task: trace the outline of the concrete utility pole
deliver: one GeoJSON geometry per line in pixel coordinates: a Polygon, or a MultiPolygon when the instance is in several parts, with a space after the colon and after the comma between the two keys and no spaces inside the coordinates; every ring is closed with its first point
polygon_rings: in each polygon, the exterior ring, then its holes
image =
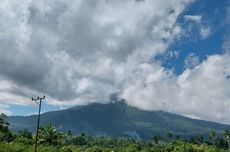
{"type": "Polygon", "coordinates": [[[37,121],[36,137],[35,142],[35,152],[37,152],[38,138],[39,130],[40,120],[40,116],[41,108],[42,100],[46,98],[45,97],[44,95],[41,99],[41,97],[34,98],[36,99],[32,98],[32,101],[34,101],[38,104],[39,108],[38,116],[37,121]]]}

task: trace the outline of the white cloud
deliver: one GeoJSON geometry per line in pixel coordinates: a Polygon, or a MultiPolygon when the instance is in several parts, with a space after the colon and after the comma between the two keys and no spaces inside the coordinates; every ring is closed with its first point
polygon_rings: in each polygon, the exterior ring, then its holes
{"type": "MultiPolygon", "coordinates": [[[[86,104],[90,102],[108,102],[110,94],[117,93],[127,100],[128,104],[149,110],[165,110],[195,117],[224,122],[230,122],[228,117],[230,113],[229,104],[229,80],[230,70],[229,55],[213,55],[199,65],[196,57],[192,58],[188,63],[196,68],[187,68],[181,75],[177,76],[170,70],[163,68],[160,62],[151,60],[154,56],[160,53],[165,53],[169,45],[183,35],[183,27],[177,24],[178,17],[190,1],[178,0],[147,0],[140,2],[128,0],[95,1],[85,0],[71,0],[67,1],[61,0],[42,1],[28,0],[1,0],[0,10],[0,94],[1,111],[9,109],[4,105],[18,104],[23,105],[32,104],[29,97],[46,94],[48,104],[65,105],[86,104]]],[[[202,17],[189,15],[185,18],[199,23],[202,17]]],[[[206,29],[202,33],[203,38],[207,37],[210,31],[206,29]]]]}
{"type": "Polygon", "coordinates": [[[181,100],[191,100],[187,103],[188,107],[183,110],[188,110],[192,113],[197,113],[196,116],[207,119],[212,120],[226,122],[226,123],[230,121],[227,115],[229,115],[230,109],[228,108],[230,103],[229,98],[230,89],[227,87],[230,83],[229,79],[226,78],[230,73],[230,68],[229,55],[213,55],[208,58],[207,61],[202,62],[198,67],[192,70],[187,70],[177,79],[181,87],[182,85],[183,92],[181,100]]]}
{"type": "Polygon", "coordinates": [[[209,56],[207,60],[202,62],[200,65],[195,68],[191,69],[186,69],[182,74],[178,76],[174,75],[171,71],[163,70],[160,66],[154,67],[144,66],[138,71],[139,75],[135,75],[129,80],[134,80],[128,82],[125,87],[122,96],[128,100],[130,105],[136,106],[144,109],[153,110],[164,110],[198,118],[215,121],[226,123],[230,123],[230,118],[228,117],[230,113],[230,87],[229,89],[230,82],[229,78],[230,72],[230,64],[229,55],[225,54],[226,55],[215,55],[209,56]]]}
{"type": "Polygon", "coordinates": [[[202,37],[202,39],[206,39],[211,33],[211,31],[210,27],[206,27],[202,26],[200,29],[200,34],[202,37]]]}
{"type": "Polygon", "coordinates": [[[186,31],[187,32],[188,32],[191,37],[191,33],[194,32],[194,29],[198,29],[198,32],[201,37],[201,39],[205,39],[209,37],[211,34],[211,29],[208,25],[207,26],[203,20],[201,15],[185,15],[184,18],[186,22],[191,22],[193,23],[188,23],[189,25],[186,31]]]}
{"type": "Polygon", "coordinates": [[[184,17],[186,21],[192,21],[198,23],[200,23],[202,19],[202,16],[200,15],[185,15],[184,17]]]}
{"type": "Polygon", "coordinates": [[[189,0],[179,0],[155,1],[147,0],[142,2],[138,2],[130,0],[99,1],[81,0],[75,1],[53,0],[49,1],[21,0],[17,1],[9,0],[2,0],[0,8],[0,34],[0,68],[1,82],[7,83],[9,88],[2,88],[0,101],[5,103],[14,104],[28,104],[28,97],[36,95],[45,94],[49,97],[49,104],[62,104],[66,105],[83,104],[96,101],[103,102],[107,102],[110,94],[121,91],[128,72],[133,75],[140,63],[147,62],[156,54],[165,52],[169,45],[175,38],[180,37],[181,31],[181,27],[176,24],[177,17],[189,3],[189,0]]]}
{"type": "Polygon", "coordinates": [[[199,57],[193,53],[191,53],[186,57],[184,63],[185,61],[185,68],[191,68],[189,69],[196,67],[198,64],[199,66],[200,61],[199,57]]]}

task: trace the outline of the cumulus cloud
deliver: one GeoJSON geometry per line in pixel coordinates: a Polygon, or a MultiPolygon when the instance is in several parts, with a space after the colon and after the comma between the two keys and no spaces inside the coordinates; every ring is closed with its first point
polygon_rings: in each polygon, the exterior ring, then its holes
{"type": "MultiPolygon", "coordinates": [[[[29,97],[46,94],[48,104],[57,105],[68,105],[87,104],[91,102],[108,102],[111,94],[116,94],[126,100],[128,104],[148,110],[165,110],[191,116],[223,122],[230,122],[228,116],[230,111],[229,106],[229,80],[230,70],[229,55],[214,55],[199,64],[197,56],[188,57],[186,70],[179,76],[175,75],[172,70],[163,68],[160,62],[153,58],[159,54],[165,54],[175,58],[179,56],[178,52],[166,52],[169,46],[183,35],[183,27],[177,23],[177,18],[190,3],[190,0],[147,0],[143,1],[129,0],[100,0],[96,1],[84,0],[71,0],[67,1],[61,0],[40,1],[30,0],[2,0],[0,7],[0,91],[0,111],[10,113],[8,106],[12,104],[26,105],[32,104],[29,97]]],[[[187,16],[186,19],[199,22],[203,17],[187,16]]],[[[208,36],[209,32],[203,29],[203,37],[208,36]]]]}
{"type": "Polygon", "coordinates": [[[156,54],[164,52],[168,46],[174,39],[180,35],[180,28],[176,23],[177,18],[189,1],[144,1],[135,1],[131,0],[121,1],[107,1],[103,0],[99,1],[69,1],[57,0],[45,1],[21,0],[17,1],[9,0],[3,0],[1,4],[0,14],[1,18],[0,23],[0,54],[0,66],[1,80],[7,82],[10,89],[2,91],[3,97],[2,102],[9,101],[9,103],[22,104],[23,101],[16,99],[19,95],[26,104],[25,98],[34,94],[47,94],[52,100],[54,104],[81,104],[95,101],[106,102],[111,93],[121,91],[123,82],[126,78],[126,72],[133,73],[140,62],[146,62],[156,54]]]}
{"type": "Polygon", "coordinates": [[[138,75],[133,76],[132,81],[129,81],[124,90],[122,96],[131,102],[128,104],[150,110],[155,110],[162,109],[168,111],[182,114],[188,116],[193,116],[194,118],[198,118],[217,121],[227,123],[229,123],[230,119],[228,116],[230,111],[230,104],[229,97],[230,91],[229,87],[230,83],[229,74],[230,76],[230,65],[229,54],[223,55],[215,55],[209,56],[207,60],[202,62],[201,64],[192,69],[188,68],[179,76],[175,76],[171,71],[165,70],[159,66],[155,67],[148,67],[151,65],[142,65],[139,70],[138,75]],[[153,71],[159,71],[155,75],[153,71]]]}

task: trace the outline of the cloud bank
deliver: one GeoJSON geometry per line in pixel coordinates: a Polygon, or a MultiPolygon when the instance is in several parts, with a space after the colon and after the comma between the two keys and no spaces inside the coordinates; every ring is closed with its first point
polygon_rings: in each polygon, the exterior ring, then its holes
{"type": "MultiPolygon", "coordinates": [[[[48,104],[57,105],[74,105],[87,104],[91,102],[107,103],[111,94],[116,94],[120,97],[125,99],[129,105],[136,106],[148,110],[163,110],[215,121],[230,123],[229,97],[230,93],[229,87],[230,63],[228,54],[209,56],[207,60],[200,63],[194,58],[188,59],[185,71],[179,76],[169,69],[164,68],[160,62],[154,58],[159,54],[167,54],[167,50],[170,45],[183,37],[185,30],[177,21],[178,17],[189,4],[194,1],[188,0],[147,0],[143,1],[127,0],[100,0],[96,1],[84,0],[71,0],[67,1],[61,0],[40,1],[30,0],[2,0],[0,6],[0,91],[0,111],[7,112],[8,105],[15,104],[25,105],[32,104],[29,97],[46,94],[48,98],[48,104]]],[[[191,15],[184,18],[200,23],[203,18],[191,15]]],[[[210,30],[204,29],[200,32],[205,39],[209,34],[210,30]]]]}

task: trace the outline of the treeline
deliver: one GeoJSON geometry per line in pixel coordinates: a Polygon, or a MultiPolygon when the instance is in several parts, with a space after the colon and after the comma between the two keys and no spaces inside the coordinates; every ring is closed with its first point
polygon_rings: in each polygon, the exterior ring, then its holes
{"type": "MultiPolygon", "coordinates": [[[[120,138],[98,137],[94,137],[88,136],[83,133],[77,136],[72,135],[70,131],[66,132],[59,132],[54,125],[50,124],[40,128],[39,131],[39,141],[38,152],[76,152],[80,151],[89,152],[150,152],[213,152],[220,152],[229,151],[230,143],[230,134],[229,130],[225,130],[222,135],[216,133],[214,130],[209,133],[209,138],[205,138],[201,135],[196,135],[188,140],[182,139],[171,132],[166,133],[164,136],[155,136],[149,140],[137,140],[129,138],[120,138]]],[[[30,152],[34,151],[34,146],[35,136],[30,132],[26,129],[13,133],[9,129],[9,123],[5,121],[6,119],[6,115],[2,114],[0,116],[0,152],[30,152]]]]}

